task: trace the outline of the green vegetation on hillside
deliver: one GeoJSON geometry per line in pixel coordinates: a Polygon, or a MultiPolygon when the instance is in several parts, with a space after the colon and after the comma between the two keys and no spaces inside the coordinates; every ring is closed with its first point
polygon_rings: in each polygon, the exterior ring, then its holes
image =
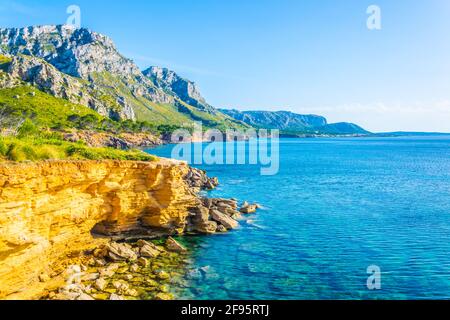
{"type": "Polygon", "coordinates": [[[22,86],[9,89],[0,89],[0,115],[8,118],[9,122],[18,119],[31,119],[35,125],[41,128],[56,129],[60,130],[70,128],[110,132],[114,133],[129,132],[133,133],[138,132],[146,132],[156,134],[180,128],[176,126],[158,125],[144,121],[133,121],[129,120],[121,121],[115,121],[100,115],[91,109],[82,105],[72,103],[64,99],[58,98],[38,90],[31,86],[22,86]]]}
{"type": "Polygon", "coordinates": [[[152,161],[153,157],[139,150],[119,150],[111,148],[91,148],[81,142],[75,143],[64,141],[62,135],[58,130],[74,128],[79,129],[91,129],[97,131],[122,132],[157,131],[155,127],[147,123],[130,121],[118,122],[103,117],[94,111],[81,105],[73,104],[65,100],[53,97],[30,86],[21,86],[16,88],[0,90],[0,130],[16,126],[17,132],[16,136],[0,136],[0,160],[21,161],[30,160],[34,161],[52,159],[79,159],[98,160],[102,159],[123,160],[152,161]]]}
{"type": "Polygon", "coordinates": [[[129,103],[135,112],[138,120],[151,123],[156,126],[167,126],[184,127],[190,124],[194,121],[202,122],[206,128],[213,128],[223,130],[231,128],[246,128],[245,124],[223,114],[218,112],[214,114],[202,111],[185,103],[177,98],[174,98],[175,104],[159,104],[151,101],[144,96],[134,95],[130,89],[130,86],[136,85],[133,79],[123,79],[105,71],[100,73],[95,73],[91,76],[98,87],[101,87],[106,97],[122,96],[129,103]]]}
{"type": "Polygon", "coordinates": [[[16,117],[32,119],[35,124],[40,127],[58,128],[73,127],[73,123],[69,119],[70,116],[76,115],[80,117],[89,116],[100,120],[100,116],[94,111],[81,105],[76,105],[62,99],[57,98],[42,92],[30,86],[22,86],[9,89],[0,89],[0,109],[3,115],[7,115],[12,119],[16,117]]]}

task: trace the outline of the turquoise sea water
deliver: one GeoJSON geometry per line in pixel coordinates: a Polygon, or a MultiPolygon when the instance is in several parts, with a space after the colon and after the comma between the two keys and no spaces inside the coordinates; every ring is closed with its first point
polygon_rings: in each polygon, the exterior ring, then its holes
{"type": "MultiPolygon", "coordinates": [[[[229,234],[205,237],[187,237],[182,240],[192,249],[192,272],[189,277],[189,287],[179,293],[180,298],[211,299],[450,299],[450,137],[423,137],[417,138],[306,139],[282,139],[280,147],[280,173],[274,176],[260,176],[258,166],[226,165],[200,166],[211,176],[219,177],[221,184],[218,189],[210,193],[210,197],[226,197],[260,203],[265,207],[254,216],[246,217],[240,229],[229,234]],[[380,291],[367,290],[367,268],[371,265],[378,265],[382,272],[380,291]],[[205,272],[195,272],[199,267],[207,267],[205,272]]],[[[148,151],[157,155],[170,157],[172,145],[148,151]]]]}

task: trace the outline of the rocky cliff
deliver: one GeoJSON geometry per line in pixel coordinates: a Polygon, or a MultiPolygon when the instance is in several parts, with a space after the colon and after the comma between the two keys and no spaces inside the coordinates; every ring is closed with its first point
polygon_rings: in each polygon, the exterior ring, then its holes
{"type": "Polygon", "coordinates": [[[161,234],[172,234],[183,231],[187,222],[189,208],[197,205],[199,201],[184,178],[191,169],[183,163],[167,160],[160,160],[153,162],[117,162],[113,161],[85,162],[58,161],[23,164],[0,164],[0,298],[34,298],[41,293],[46,284],[39,281],[39,275],[44,271],[48,274],[58,273],[64,261],[85,250],[95,248],[105,241],[102,237],[96,237],[92,234],[103,235],[150,234],[154,232],[161,234]]]}
{"type": "MultiPolygon", "coordinates": [[[[186,163],[167,159],[159,159],[151,162],[117,161],[50,161],[35,163],[21,163],[3,162],[0,166],[0,299],[32,299],[46,297],[45,293],[60,287],[60,295],[54,296],[59,299],[80,299],[93,292],[82,286],[73,286],[67,278],[67,272],[74,265],[88,265],[108,268],[107,272],[93,272],[81,280],[88,282],[99,279],[99,273],[104,278],[111,278],[114,273],[108,272],[109,268],[117,267],[116,261],[128,261],[134,265],[129,270],[131,278],[135,275],[136,261],[139,256],[144,269],[150,263],[159,266],[159,261],[146,261],[145,258],[155,258],[160,250],[141,239],[158,239],[162,237],[187,233],[210,234],[225,232],[237,228],[242,214],[255,213],[257,206],[244,203],[239,213],[236,200],[201,198],[199,191],[215,188],[218,184],[217,178],[208,178],[205,172],[189,167],[186,163]],[[137,241],[138,247],[133,248],[126,242],[137,241]],[[101,257],[103,262],[99,263],[95,258],[101,257]]],[[[185,250],[170,237],[166,243],[169,251],[185,250]]],[[[101,297],[112,292],[97,292],[101,297]]]]}
{"type": "Polygon", "coordinates": [[[153,66],[143,71],[143,74],[152,80],[157,86],[165,91],[170,93],[189,105],[191,105],[204,111],[211,113],[217,113],[217,110],[210,106],[202,96],[196,84],[189,80],[183,78],[173,71],[166,68],[153,66]]]}
{"type": "Polygon", "coordinates": [[[0,41],[1,51],[14,55],[24,54],[42,58],[54,66],[63,73],[76,77],[87,79],[91,73],[105,71],[124,76],[140,75],[140,70],[131,60],[124,57],[118,52],[112,40],[106,36],[88,30],[84,28],[78,29],[68,25],[64,25],[54,26],[51,25],[47,26],[36,26],[21,28],[8,28],[0,29],[0,41]]]}

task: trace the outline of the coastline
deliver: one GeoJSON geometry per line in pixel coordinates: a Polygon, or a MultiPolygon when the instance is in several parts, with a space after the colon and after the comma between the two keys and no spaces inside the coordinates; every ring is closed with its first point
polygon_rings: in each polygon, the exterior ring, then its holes
{"type": "MultiPolygon", "coordinates": [[[[2,187],[0,209],[0,256],[3,260],[0,271],[1,278],[0,295],[1,299],[65,299],[80,300],[103,299],[153,299],[168,300],[173,299],[168,284],[179,282],[186,258],[186,249],[170,236],[189,234],[205,234],[224,233],[238,227],[241,215],[236,201],[224,199],[212,199],[201,197],[200,191],[215,188],[218,184],[217,179],[207,177],[205,172],[188,167],[185,163],[166,159],[159,159],[153,162],[115,161],[47,161],[35,163],[0,163],[0,183],[2,187]]],[[[240,212],[253,213],[257,207],[247,205],[247,209],[240,212]]]]}

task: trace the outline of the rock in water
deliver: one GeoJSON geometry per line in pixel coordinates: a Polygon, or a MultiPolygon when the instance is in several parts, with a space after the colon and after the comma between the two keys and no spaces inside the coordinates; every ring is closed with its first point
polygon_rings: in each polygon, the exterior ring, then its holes
{"type": "Polygon", "coordinates": [[[222,225],[219,225],[217,228],[217,232],[222,233],[226,233],[228,231],[226,227],[222,225]]]}
{"type": "Polygon", "coordinates": [[[186,252],[187,250],[184,246],[179,243],[174,239],[171,237],[169,237],[166,242],[166,244],[167,248],[171,251],[178,252],[186,252]]]}
{"type": "Polygon", "coordinates": [[[239,223],[237,221],[222,213],[217,210],[211,210],[211,217],[216,221],[222,225],[226,228],[230,230],[231,229],[236,229],[239,225],[239,223]]]}
{"type": "Polygon", "coordinates": [[[109,300],[114,301],[122,301],[126,299],[124,298],[123,297],[113,293],[113,295],[112,293],[109,300]]]}
{"type": "Polygon", "coordinates": [[[216,222],[212,221],[208,221],[206,222],[200,223],[195,225],[194,227],[197,232],[205,234],[212,234],[216,233],[218,226],[216,222]]]}
{"type": "Polygon", "coordinates": [[[89,295],[85,293],[83,293],[75,300],[82,301],[91,301],[95,300],[94,298],[89,295]]]}
{"type": "Polygon", "coordinates": [[[153,245],[145,245],[140,248],[139,252],[141,256],[141,257],[148,258],[154,258],[160,255],[160,251],[153,245]]]}
{"type": "Polygon", "coordinates": [[[165,301],[174,300],[174,296],[172,294],[168,293],[158,293],[155,297],[156,300],[160,300],[165,301]]]}
{"type": "Polygon", "coordinates": [[[94,285],[96,289],[100,291],[105,291],[103,290],[107,287],[108,283],[105,279],[101,278],[97,279],[94,285]]]}
{"type": "Polygon", "coordinates": [[[253,204],[251,205],[245,202],[242,207],[241,206],[240,212],[244,214],[251,214],[256,212],[259,206],[257,204],[253,204]]]}
{"type": "MultiPolygon", "coordinates": [[[[146,259],[142,257],[138,259],[137,262],[138,265],[144,268],[148,267],[149,263],[150,262],[146,259]]],[[[130,271],[134,272],[138,271],[136,270],[139,268],[135,269],[136,271],[132,271],[130,266],[130,271]]]]}

